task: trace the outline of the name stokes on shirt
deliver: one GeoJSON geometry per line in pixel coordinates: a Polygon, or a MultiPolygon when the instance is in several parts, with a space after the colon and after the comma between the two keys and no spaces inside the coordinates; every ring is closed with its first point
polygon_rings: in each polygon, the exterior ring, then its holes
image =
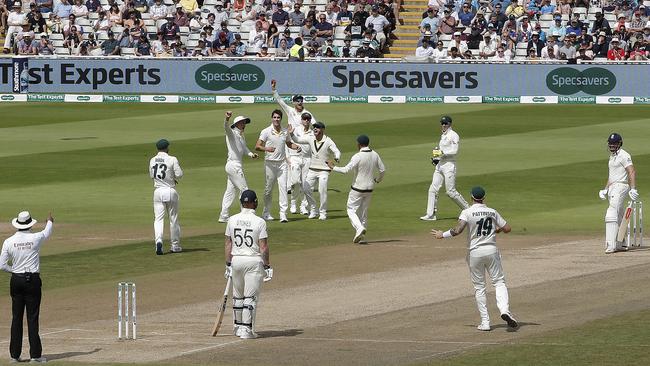
{"type": "Polygon", "coordinates": [[[33,245],[33,242],[23,242],[21,243],[13,243],[13,247],[19,250],[31,250],[33,245]]]}

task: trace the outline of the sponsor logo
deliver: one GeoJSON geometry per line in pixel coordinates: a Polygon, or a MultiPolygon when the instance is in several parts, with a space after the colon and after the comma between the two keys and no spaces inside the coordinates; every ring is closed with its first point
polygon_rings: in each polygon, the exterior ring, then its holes
{"type": "Polygon", "coordinates": [[[634,97],[634,103],[637,104],[650,104],[650,97],[634,97]]]}
{"type": "Polygon", "coordinates": [[[140,96],[138,95],[104,95],[103,100],[105,102],[127,103],[136,102],[140,102],[140,96]]]}
{"type": "Polygon", "coordinates": [[[596,102],[596,98],[594,97],[572,97],[560,96],[557,101],[561,104],[595,104],[596,102]]]}
{"type": "MultiPolygon", "coordinates": [[[[271,96],[254,96],[254,103],[275,103],[275,99],[271,96]]],[[[288,103],[291,98],[290,97],[288,98],[289,100],[283,97],[286,103],[287,101],[288,103]]]]}
{"type": "Polygon", "coordinates": [[[216,98],[213,96],[181,96],[183,95],[179,96],[179,103],[215,103],[216,98]]]}
{"type": "Polygon", "coordinates": [[[84,95],[80,95],[82,96],[77,96],[76,99],[77,101],[84,102],[90,101],[90,96],[84,95]]]}
{"type": "Polygon", "coordinates": [[[610,103],[617,104],[622,102],[622,99],[617,97],[612,97],[607,99],[608,103],[610,103]]]}
{"type": "Polygon", "coordinates": [[[242,98],[237,96],[231,96],[233,97],[229,97],[228,100],[230,102],[241,102],[242,100],[242,98]]]}
{"type": "Polygon", "coordinates": [[[195,73],[195,82],[202,88],[213,91],[218,91],[230,88],[242,91],[249,91],[257,89],[264,83],[265,75],[263,71],[258,67],[251,64],[239,64],[231,67],[221,64],[212,63],[201,66],[195,73]]]}
{"type": "Polygon", "coordinates": [[[514,103],[520,103],[520,97],[510,96],[485,96],[481,99],[483,103],[497,103],[501,104],[514,103]]]}
{"type": "Polygon", "coordinates": [[[28,94],[28,101],[42,101],[59,102],[63,102],[64,100],[64,94],[28,94]]]}
{"type": "Polygon", "coordinates": [[[580,70],[568,67],[561,67],[554,70],[547,74],[546,79],[546,83],[548,88],[555,93],[562,95],[571,95],[582,91],[586,94],[593,95],[602,95],[611,91],[615,88],[617,80],[615,75],[607,69],[599,67],[594,67],[583,70],[580,70]]]}
{"type": "Polygon", "coordinates": [[[168,99],[164,96],[153,96],[152,100],[158,102],[163,102],[167,100],[168,99]]]}
{"type": "Polygon", "coordinates": [[[533,102],[538,103],[542,103],[546,102],[546,98],[544,97],[533,97],[532,100],[533,102]]]}
{"type": "Polygon", "coordinates": [[[380,101],[383,102],[391,102],[395,99],[393,97],[387,96],[382,96],[381,98],[380,96],[380,101]]]}
{"type": "Polygon", "coordinates": [[[331,96],[330,100],[332,104],[333,103],[366,103],[369,101],[368,100],[367,96],[331,96]]]}
{"type": "Polygon", "coordinates": [[[478,73],[473,71],[459,71],[455,72],[443,71],[425,71],[413,70],[409,71],[403,70],[375,71],[349,70],[347,66],[341,65],[332,68],[332,75],[335,79],[332,86],[336,88],[346,88],[349,93],[353,93],[357,88],[384,89],[432,89],[436,88],[445,89],[474,89],[478,87],[478,73]]]}
{"type": "Polygon", "coordinates": [[[2,95],[0,98],[0,100],[5,101],[11,101],[15,100],[15,97],[11,95],[2,95]]]}
{"type": "Polygon", "coordinates": [[[470,100],[470,98],[466,96],[460,96],[455,98],[457,102],[469,102],[470,100]]]}
{"type": "Polygon", "coordinates": [[[445,98],[441,97],[432,96],[422,97],[417,97],[409,96],[405,99],[407,103],[443,103],[445,98]]]}
{"type": "Polygon", "coordinates": [[[305,102],[317,102],[318,100],[319,99],[315,96],[305,96],[304,99],[305,102]]]}

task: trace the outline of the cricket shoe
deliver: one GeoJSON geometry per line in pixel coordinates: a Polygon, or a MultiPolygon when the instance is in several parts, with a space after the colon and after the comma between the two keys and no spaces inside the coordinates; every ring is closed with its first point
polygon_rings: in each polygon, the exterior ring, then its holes
{"type": "Polygon", "coordinates": [[[291,210],[289,210],[291,214],[296,214],[298,212],[295,204],[291,204],[290,209],[291,210]]]}
{"type": "Polygon", "coordinates": [[[605,251],[606,254],[611,254],[616,252],[616,249],[612,248],[607,248],[605,251]]]}
{"type": "Polygon", "coordinates": [[[324,214],[320,214],[318,219],[323,221],[327,220],[327,216],[324,214]]]}
{"type": "Polygon", "coordinates": [[[155,245],[155,251],[156,255],[163,255],[163,243],[161,242],[157,242],[155,245]]]}
{"type": "Polygon", "coordinates": [[[233,335],[240,337],[242,333],[243,327],[242,327],[238,325],[234,325],[233,330],[233,335]]]}
{"type": "Polygon", "coordinates": [[[266,221],[271,221],[276,220],[269,214],[263,214],[262,219],[264,219],[266,221]]]}
{"type": "Polygon", "coordinates": [[[318,217],[318,213],[314,212],[311,212],[308,217],[308,219],[314,219],[318,217]]]}
{"type": "Polygon", "coordinates": [[[353,243],[359,243],[366,232],[366,228],[362,227],[361,226],[358,230],[357,228],[355,235],[353,239],[353,243]]]}
{"type": "Polygon", "coordinates": [[[178,246],[172,246],[170,250],[171,253],[181,253],[182,251],[182,247],[178,246]]]}
{"type": "Polygon", "coordinates": [[[427,221],[436,221],[437,219],[435,215],[429,216],[430,215],[425,215],[421,217],[420,216],[420,220],[427,221]]]}
{"type": "Polygon", "coordinates": [[[280,222],[283,223],[287,223],[288,221],[287,216],[286,218],[286,214],[280,214],[280,222]]]}
{"type": "Polygon", "coordinates": [[[10,358],[9,363],[18,363],[23,362],[18,358],[10,358]]]}
{"type": "Polygon", "coordinates": [[[508,327],[512,328],[516,328],[519,326],[518,323],[514,317],[509,313],[505,313],[501,315],[501,318],[508,323],[508,327]]]}
{"type": "Polygon", "coordinates": [[[242,339],[253,339],[258,338],[258,335],[256,333],[251,330],[247,328],[242,328],[239,336],[242,339]]]}
{"type": "Polygon", "coordinates": [[[490,326],[489,322],[481,322],[477,327],[478,330],[481,331],[489,331],[491,330],[491,326],[490,326]]]}
{"type": "Polygon", "coordinates": [[[300,214],[305,215],[309,215],[309,211],[306,206],[307,205],[301,205],[300,210],[300,214]]]}
{"type": "Polygon", "coordinates": [[[45,357],[41,357],[39,358],[32,358],[30,359],[30,363],[47,363],[47,359],[45,357]]]}

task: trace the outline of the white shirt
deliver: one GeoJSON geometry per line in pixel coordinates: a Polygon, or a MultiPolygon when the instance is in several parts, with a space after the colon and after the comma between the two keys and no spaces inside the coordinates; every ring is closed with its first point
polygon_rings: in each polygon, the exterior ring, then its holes
{"type": "Polygon", "coordinates": [[[8,15],[7,21],[7,25],[10,26],[21,26],[25,21],[26,15],[19,12],[10,11],[8,15]]]}
{"type": "Polygon", "coordinates": [[[6,272],[17,273],[31,272],[32,273],[40,273],[40,263],[39,252],[43,241],[51,235],[53,223],[48,221],[43,231],[35,233],[28,231],[19,231],[4,241],[0,255],[0,268],[6,272]],[[10,257],[12,262],[12,267],[7,264],[10,257]]]}
{"type": "Polygon", "coordinates": [[[385,27],[391,24],[390,23],[383,15],[380,14],[376,17],[372,16],[372,15],[367,18],[365,24],[366,28],[371,28],[371,27],[378,33],[383,33],[384,31],[384,27],[385,27]]]}
{"type": "Polygon", "coordinates": [[[313,124],[317,122],[314,115],[305,108],[299,113],[295,108],[290,106],[285,103],[276,90],[273,92],[273,96],[281,108],[287,116],[288,122],[296,129],[303,129],[301,115],[304,113],[308,113],[312,116],[311,123],[313,124]]]}
{"type": "Polygon", "coordinates": [[[447,49],[444,48],[441,50],[437,48],[436,47],[432,53],[432,57],[437,60],[441,59],[445,59],[449,56],[448,55],[447,49]]]}
{"type": "Polygon", "coordinates": [[[383,179],[385,171],[385,167],[378,153],[372,150],[368,147],[362,147],[360,151],[353,156],[348,164],[343,167],[334,167],[333,171],[345,174],[350,171],[354,171],[354,179],[352,184],[352,188],[358,191],[373,191],[375,182],[379,182],[383,179]],[[375,172],[378,172],[377,178],[375,178],[375,172]]]}
{"type": "Polygon", "coordinates": [[[71,13],[75,15],[75,17],[86,17],[88,14],[88,9],[85,4],[84,6],[83,4],[78,6],[77,5],[73,5],[71,9],[71,13]]]}
{"type": "Polygon", "coordinates": [[[417,47],[415,54],[416,56],[421,57],[429,57],[433,56],[434,52],[434,49],[431,47],[424,48],[423,46],[419,46],[421,47],[417,47]]]}
{"type": "Polygon", "coordinates": [[[280,162],[286,159],[286,143],[289,139],[287,131],[285,128],[281,128],[280,132],[276,131],[273,125],[272,125],[262,130],[259,136],[259,140],[265,141],[264,147],[272,147],[276,149],[272,152],[265,152],[265,161],[280,162]]]}
{"type": "Polygon", "coordinates": [[[467,43],[464,41],[460,41],[458,44],[457,42],[452,40],[452,41],[449,42],[448,47],[448,51],[450,54],[452,46],[453,47],[456,47],[461,54],[464,54],[468,49],[467,43]]]}
{"type": "Polygon", "coordinates": [[[459,146],[459,135],[449,127],[441,136],[438,146],[443,153],[443,155],[440,159],[439,166],[447,162],[456,162],[456,155],[458,154],[459,146]]]}
{"type": "Polygon", "coordinates": [[[161,19],[165,17],[167,14],[167,6],[161,3],[162,4],[158,5],[155,4],[150,7],[149,12],[152,17],[157,19],[161,19]]]}
{"type": "Polygon", "coordinates": [[[227,12],[225,11],[221,11],[223,12],[215,12],[215,24],[221,25],[220,24],[223,22],[227,22],[229,18],[229,16],[227,12]]]}
{"type": "Polygon", "coordinates": [[[259,244],[260,239],[268,238],[266,222],[261,218],[255,215],[255,211],[252,209],[242,208],[241,213],[231,216],[228,220],[225,232],[225,236],[230,237],[232,242],[231,254],[234,256],[261,256],[259,244]]]}
{"type": "Polygon", "coordinates": [[[149,166],[149,172],[150,176],[153,180],[155,188],[165,187],[174,188],[183,175],[183,172],[176,157],[167,154],[167,153],[160,151],[157,155],[151,158],[149,166]]]}
{"type": "Polygon", "coordinates": [[[482,245],[496,245],[496,229],[505,226],[506,222],[496,210],[488,207],[484,204],[476,203],[461,212],[459,219],[464,221],[468,224],[467,228],[468,242],[468,248],[470,251],[482,245]]]}
{"type": "Polygon", "coordinates": [[[608,166],[609,166],[609,176],[608,180],[610,184],[613,183],[622,183],[629,184],[628,175],[626,168],[633,165],[631,157],[629,153],[622,149],[619,149],[617,152],[610,155],[608,166]]]}
{"type": "Polygon", "coordinates": [[[330,169],[326,163],[329,157],[330,152],[334,154],[335,160],[339,160],[341,154],[333,140],[324,134],[319,142],[314,135],[308,136],[297,136],[295,133],[290,136],[294,142],[305,144],[309,144],[311,149],[311,153],[310,157],[311,159],[309,168],[313,170],[326,171],[330,171],[330,169]]]}
{"type": "Polygon", "coordinates": [[[243,158],[244,154],[251,156],[252,154],[246,145],[246,142],[243,133],[236,127],[230,128],[231,122],[224,120],[224,126],[226,141],[228,152],[228,156],[227,161],[231,161],[241,163],[243,158]]]}
{"type": "MultiPolygon", "coordinates": [[[[307,159],[311,158],[311,145],[307,143],[303,144],[297,143],[302,149],[299,151],[291,149],[288,149],[288,156],[298,156],[307,159]]],[[[298,128],[294,128],[294,135],[301,137],[301,138],[309,136],[313,137],[313,131],[310,127],[306,132],[302,125],[298,128]]]]}

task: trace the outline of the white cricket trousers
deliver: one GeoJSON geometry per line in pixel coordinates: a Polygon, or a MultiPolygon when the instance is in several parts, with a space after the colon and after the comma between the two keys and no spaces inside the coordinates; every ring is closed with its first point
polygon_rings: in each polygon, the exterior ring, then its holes
{"type": "MultiPolygon", "coordinates": [[[[303,158],[299,156],[289,156],[290,166],[290,178],[291,198],[291,203],[294,207],[298,201],[302,200],[304,205],[306,206],[306,196],[304,192],[303,183],[306,179],[308,172],[309,172],[310,158],[303,158]]],[[[311,192],[311,187],[309,189],[311,192]]]]}
{"type": "Polygon", "coordinates": [[[359,192],[351,189],[348,196],[347,207],[347,213],[351,223],[355,231],[362,227],[367,229],[367,218],[368,210],[371,200],[372,192],[359,192]]]}
{"type": "Polygon", "coordinates": [[[261,287],[265,274],[263,262],[261,256],[233,256],[231,264],[232,268],[233,304],[235,325],[242,325],[254,330],[255,315],[261,287]]]}
{"type": "Polygon", "coordinates": [[[155,242],[163,242],[164,221],[165,213],[166,211],[169,216],[170,232],[170,239],[172,247],[178,246],[180,242],[180,225],[178,219],[178,205],[179,197],[177,192],[174,188],[164,187],[156,188],[153,196],[154,220],[154,230],[155,242]]]}
{"type": "Polygon", "coordinates": [[[427,216],[434,216],[437,206],[437,202],[438,193],[444,181],[447,195],[462,209],[468,208],[469,206],[460,193],[455,189],[456,165],[454,162],[447,162],[437,165],[434,171],[431,184],[428,191],[427,216]]]}
{"type": "Polygon", "coordinates": [[[11,46],[12,34],[16,33],[16,34],[23,30],[21,26],[8,26],[6,32],[5,37],[4,48],[11,49],[11,46]]]}
{"type": "Polygon", "coordinates": [[[247,183],[244,174],[241,162],[228,161],[225,166],[225,170],[228,176],[226,191],[224,193],[222,201],[222,206],[220,216],[223,219],[229,217],[228,211],[235,199],[240,197],[242,192],[248,189],[247,183]]]}
{"type": "Polygon", "coordinates": [[[489,275],[492,283],[495,288],[497,306],[501,314],[509,313],[509,298],[504,275],[501,263],[501,257],[497,247],[493,245],[482,245],[468,252],[467,259],[470,272],[470,277],[475,290],[475,297],[481,321],[489,323],[489,316],[487,308],[486,287],[486,278],[485,276],[486,270],[489,275]]]}
{"type": "Polygon", "coordinates": [[[616,250],[618,245],[616,241],[619,226],[622,221],[625,209],[625,199],[629,191],[629,185],[624,183],[613,183],[609,186],[607,195],[609,204],[605,215],[606,237],[606,243],[607,249],[616,250]]]}
{"type": "Polygon", "coordinates": [[[327,200],[328,196],[327,191],[327,185],[330,171],[316,171],[310,169],[304,182],[303,183],[303,191],[307,199],[310,212],[312,214],[316,212],[316,204],[311,187],[313,187],[317,179],[318,181],[318,188],[320,204],[319,213],[322,217],[327,215],[327,200]]]}
{"type": "Polygon", "coordinates": [[[279,211],[281,216],[285,215],[288,207],[287,180],[288,180],[288,169],[286,161],[265,161],[265,179],[264,202],[265,204],[263,212],[263,216],[270,215],[270,209],[272,205],[272,195],[275,184],[277,183],[279,192],[279,211]]]}

